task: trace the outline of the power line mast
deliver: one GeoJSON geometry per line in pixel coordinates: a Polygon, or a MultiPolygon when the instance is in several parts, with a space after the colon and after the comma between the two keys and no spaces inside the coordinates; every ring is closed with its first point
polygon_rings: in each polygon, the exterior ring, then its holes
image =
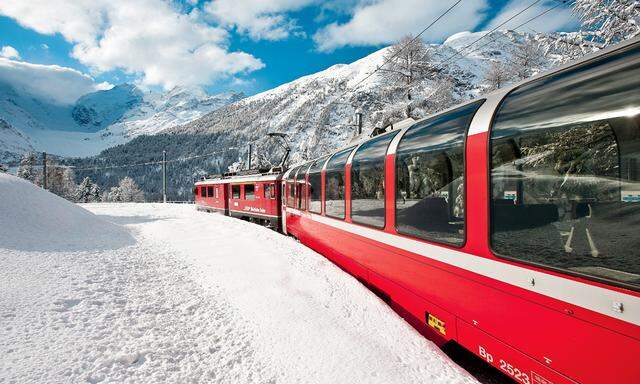
{"type": "Polygon", "coordinates": [[[163,151],[162,164],[163,190],[163,203],[167,203],[167,184],[166,163],[166,151],[163,151]]]}
{"type": "Polygon", "coordinates": [[[44,152],[42,153],[42,157],[43,177],[43,188],[47,190],[47,154],[48,153],[44,152]]]}

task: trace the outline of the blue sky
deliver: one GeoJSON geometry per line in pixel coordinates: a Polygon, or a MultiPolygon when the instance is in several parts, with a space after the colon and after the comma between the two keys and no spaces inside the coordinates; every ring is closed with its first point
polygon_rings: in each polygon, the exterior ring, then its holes
{"type": "MultiPolygon", "coordinates": [[[[0,47],[11,47],[1,51],[9,60],[71,68],[90,76],[98,83],[118,84],[129,81],[152,88],[168,88],[180,84],[205,86],[210,92],[240,90],[248,94],[254,94],[339,63],[349,63],[393,42],[403,35],[418,32],[453,3],[445,0],[348,0],[334,1],[296,0],[189,0],[168,2],[164,0],[99,0],[91,1],[67,0],[6,0],[0,3],[0,47]]],[[[430,42],[440,42],[449,35],[464,30],[478,31],[491,28],[507,17],[533,3],[521,0],[463,0],[450,14],[427,33],[424,39],[430,42]]],[[[537,31],[571,30],[576,24],[567,8],[560,8],[530,25],[537,31]]],[[[514,26],[556,4],[555,0],[542,0],[507,26],[514,26]]]]}

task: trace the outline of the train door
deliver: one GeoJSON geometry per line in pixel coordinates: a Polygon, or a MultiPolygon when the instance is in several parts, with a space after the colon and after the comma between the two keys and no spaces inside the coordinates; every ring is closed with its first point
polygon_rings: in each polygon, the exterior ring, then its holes
{"type": "Polygon", "coordinates": [[[288,192],[286,188],[286,182],[283,177],[281,184],[280,196],[281,206],[282,227],[282,231],[285,235],[289,234],[287,233],[286,212],[286,197],[288,192]]]}

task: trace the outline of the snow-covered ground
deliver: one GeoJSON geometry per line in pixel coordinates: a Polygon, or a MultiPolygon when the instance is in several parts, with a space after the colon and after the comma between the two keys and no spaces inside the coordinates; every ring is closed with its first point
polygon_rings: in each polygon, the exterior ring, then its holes
{"type": "Polygon", "coordinates": [[[182,382],[266,383],[475,383],[474,379],[418,333],[362,285],[322,257],[292,239],[256,225],[218,215],[197,212],[192,205],[133,204],[96,204],[76,206],[12,176],[0,173],[0,357],[0,382],[182,382]]]}

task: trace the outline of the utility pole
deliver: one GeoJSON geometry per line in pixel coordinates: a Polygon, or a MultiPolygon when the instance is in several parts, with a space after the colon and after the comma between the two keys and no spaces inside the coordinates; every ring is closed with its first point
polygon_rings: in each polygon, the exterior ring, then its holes
{"type": "Polygon", "coordinates": [[[252,150],[253,144],[249,144],[248,155],[248,168],[246,169],[250,170],[252,165],[252,150]]]}
{"type": "Polygon", "coordinates": [[[43,188],[46,189],[47,189],[47,166],[46,164],[47,156],[46,152],[43,152],[42,155],[42,159],[43,165],[42,163],[43,169],[43,188]]]}
{"type": "Polygon", "coordinates": [[[167,193],[166,164],[166,151],[163,151],[162,168],[162,172],[163,182],[162,187],[163,185],[163,203],[167,203],[167,193]]]}

